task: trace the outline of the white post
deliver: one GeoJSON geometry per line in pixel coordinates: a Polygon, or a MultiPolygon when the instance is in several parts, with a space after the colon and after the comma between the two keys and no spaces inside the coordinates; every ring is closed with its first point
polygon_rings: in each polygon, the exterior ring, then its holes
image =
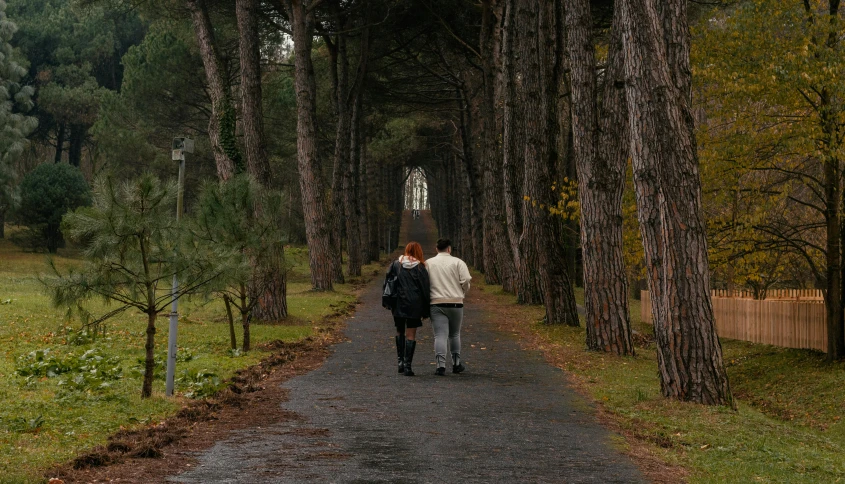
{"type": "MultiPolygon", "coordinates": [[[[175,371],[177,348],[178,318],[178,296],[179,288],[177,275],[174,272],[172,290],[171,294],[173,298],[171,311],[169,321],[168,348],[166,378],[166,396],[173,396],[174,392],[175,371]]],[[[178,186],[177,191],[177,210],[176,214],[177,226],[180,222],[182,217],[183,209],[185,166],[185,152],[193,152],[193,144],[192,140],[181,138],[174,138],[172,155],[172,159],[179,162],[178,186]]]]}

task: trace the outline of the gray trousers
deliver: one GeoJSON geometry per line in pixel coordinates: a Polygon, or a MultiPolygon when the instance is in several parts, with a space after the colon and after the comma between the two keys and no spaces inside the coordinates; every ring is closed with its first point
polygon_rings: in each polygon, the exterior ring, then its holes
{"type": "Polygon", "coordinates": [[[461,342],[460,333],[463,315],[463,308],[454,308],[431,306],[431,322],[435,338],[434,345],[437,368],[444,368],[446,364],[447,338],[449,350],[452,354],[454,364],[460,363],[461,342]]]}

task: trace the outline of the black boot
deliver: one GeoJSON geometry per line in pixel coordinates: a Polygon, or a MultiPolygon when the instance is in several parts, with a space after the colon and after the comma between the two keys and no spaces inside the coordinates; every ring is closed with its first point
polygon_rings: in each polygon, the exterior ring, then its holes
{"type": "Polygon", "coordinates": [[[404,336],[397,335],[395,338],[397,352],[398,362],[398,373],[404,373],[405,363],[404,365],[405,342],[404,336]]]}
{"type": "Polygon", "coordinates": [[[412,369],[412,362],[416,345],[416,340],[406,340],[405,343],[404,371],[404,376],[414,376],[414,373],[412,369]]]}
{"type": "Polygon", "coordinates": [[[465,369],[460,360],[460,356],[455,354],[452,355],[453,363],[453,368],[452,366],[453,373],[457,374],[463,372],[465,369]]]}

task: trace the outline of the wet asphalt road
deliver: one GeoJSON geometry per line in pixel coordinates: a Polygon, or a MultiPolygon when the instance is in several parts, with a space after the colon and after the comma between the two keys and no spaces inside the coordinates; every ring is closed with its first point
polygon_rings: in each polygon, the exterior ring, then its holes
{"type": "MultiPolygon", "coordinates": [[[[612,434],[598,424],[589,405],[569,388],[562,372],[546,364],[539,353],[522,350],[511,335],[496,332],[486,321],[495,314],[487,314],[468,300],[463,329],[463,357],[468,371],[459,375],[434,376],[432,330],[427,320],[419,331],[415,366],[416,377],[405,377],[396,373],[392,318],[380,305],[381,281],[376,280],[362,294],[362,303],[345,330],[348,341],[337,345],[332,355],[320,369],[288,381],[289,401],[280,404],[303,418],[269,427],[242,430],[197,456],[200,463],[188,472],[170,478],[171,482],[202,483],[324,482],[353,483],[505,482],[620,483],[645,482],[633,464],[611,445],[612,434]]],[[[426,230],[431,220],[412,221],[408,235],[422,244],[428,258],[433,255],[434,237],[426,230]]]]}

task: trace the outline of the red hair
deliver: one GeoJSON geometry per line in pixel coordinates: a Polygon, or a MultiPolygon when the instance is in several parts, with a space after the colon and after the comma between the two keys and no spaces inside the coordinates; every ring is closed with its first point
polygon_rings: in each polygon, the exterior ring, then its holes
{"type": "Polygon", "coordinates": [[[412,257],[419,261],[423,265],[425,265],[422,248],[419,243],[413,241],[406,244],[404,255],[407,256],[412,257]]]}

